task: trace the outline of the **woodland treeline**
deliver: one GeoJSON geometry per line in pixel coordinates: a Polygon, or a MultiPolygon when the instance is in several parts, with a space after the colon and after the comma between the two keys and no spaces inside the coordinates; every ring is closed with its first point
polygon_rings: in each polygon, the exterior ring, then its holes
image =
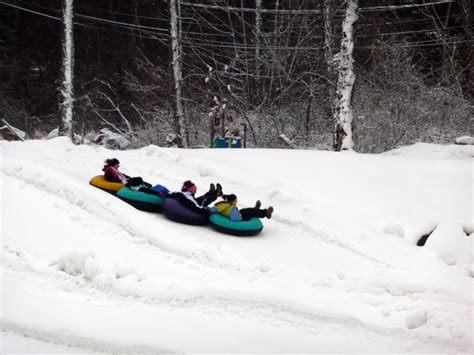
{"type": "MultiPolygon", "coordinates": [[[[416,142],[447,143],[462,135],[472,134],[470,125],[473,115],[473,41],[472,8],[469,0],[196,0],[73,0],[73,106],[72,131],[80,135],[106,127],[129,138],[136,147],[150,144],[195,147],[208,147],[212,137],[221,134],[222,119],[225,115],[226,135],[242,135],[245,127],[248,147],[286,147],[332,149],[341,149],[341,139],[351,131],[354,150],[362,152],[380,152],[416,142]],[[343,125],[339,120],[345,109],[339,103],[346,99],[353,117],[343,125]],[[356,16],[348,20],[349,3],[356,6],[356,16]],[[340,91],[350,85],[351,91],[340,91]]],[[[0,0],[0,117],[34,137],[41,137],[64,123],[64,88],[65,0],[0,0]]]]}

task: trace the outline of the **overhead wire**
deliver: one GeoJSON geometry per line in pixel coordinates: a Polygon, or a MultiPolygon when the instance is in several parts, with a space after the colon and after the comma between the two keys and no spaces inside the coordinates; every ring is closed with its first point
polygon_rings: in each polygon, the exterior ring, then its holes
{"type": "Polygon", "coordinates": [[[453,0],[443,0],[439,1],[436,1],[428,3],[425,2],[417,4],[413,4],[391,5],[380,6],[368,7],[363,7],[359,8],[360,13],[361,12],[376,11],[390,11],[402,9],[407,9],[423,7],[431,6],[436,5],[453,3],[455,1],[453,0]]]}
{"type": "MultiPolygon", "coordinates": [[[[133,33],[114,30],[104,28],[86,24],[77,21],[73,21],[73,24],[82,27],[105,31],[131,36],[139,38],[144,38],[156,40],[161,40],[163,39],[156,36],[151,36],[150,34],[146,35],[147,32],[145,30],[145,34],[139,35],[133,33]]],[[[0,1],[0,5],[1,4],[27,12],[40,16],[55,20],[60,22],[64,21],[62,17],[58,17],[43,13],[29,9],[18,6],[0,1]]],[[[167,40],[167,36],[163,38],[167,40]]]]}
{"type": "MultiPolygon", "coordinates": [[[[126,22],[105,19],[76,13],[75,17],[124,28],[129,28],[143,30],[144,33],[136,34],[106,29],[74,21],[75,25],[98,30],[103,30],[136,37],[162,41],[163,42],[167,41],[168,37],[169,29],[134,24],[126,22]]],[[[219,36],[223,36],[235,38],[235,33],[226,33],[222,34],[187,31],[182,31],[185,35],[185,39],[193,43],[198,41],[203,45],[211,44],[216,47],[225,48],[246,49],[251,50],[256,49],[257,46],[241,43],[232,43],[228,44],[215,40],[206,40],[201,38],[197,38],[187,35],[194,35],[214,37],[219,36]]],[[[388,36],[413,33],[422,33],[438,31],[439,29],[435,28],[431,29],[394,32],[371,34],[356,34],[357,38],[363,37],[384,36],[388,36]]],[[[1,4],[24,11],[41,16],[62,22],[62,18],[54,16],[48,14],[23,7],[0,1],[1,4]]],[[[320,47],[308,46],[261,46],[257,48],[291,50],[320,50],[320,47]]],[[[412,44],[407,45],[412,47],[419,45],[420,47],[429,45],[426,43],[436,41],[436,39],[425,41],[417,41],[412,44]]],[[[318,39],[323,38],[320,36],[308,36],[304,39],[318,39]]],[[[442,30],[460,28],[464,26],[450,26],[442,30]]],[[[449,43],[466,43],[471,41],[453,41],[449,43]]],[[[268,34],[263,33],[261,37],[268,37],[268,34]]],[[[402,43],[399,47],[408,47],[402,43]]],[[[48,9],[55,11],[61,11],[56,9],[48,9]]],[[[437,43],[431,45],[441,45],[437,43]]]]}
{"type": "Polygon", "coordinates": [[[306,14],[311,13],[320,14],[322,10],[304,10],[300,9],[296,10],[286,9],[282,10],[274,9],[262,9],[239,7],[223,6],[215,5],[201,4],[186,2],[180,2],[180,5],[193,7],[198,8],[212,9],[226,11],[252,12],[285,14],[283,13],[298,14],[306,14]]]}
{"type": "MultiPolygon", "coordinates": [[[[124,27],[135,28],[161,32],[168,33],[170,29],[160,27],[139,25],[127,22],[118,21],[114,20],[110,20],[98,17],[80,14],[76,13],[75,17],[91,20],[124,27]]],[[[362,35],[364,36],[393,35],[411,33],[415,33],[428,32],[437,30],[435,27],[434,29],[430,29],[407,31],[394,32],[382,33],[370,35],[362,35]]],[[[0,1],[0,4],[2,4],[33,13],[47,17],[52,18],[57,20],[59,18],[50,15],[22,7],[7,3],[3,1],[0,1]]],[[[220,34],[212,33],[185,31],[190,34],[194,34],[204,36],[217,36],[220,34]]],[[[464,26],[450,26],[442,29],[447,29],[460,28],[464,26]]],[[[273,33],[262,33],[262,35],[269,36],[273,35],[273,33]]],[[[55,9],[48,9],[57,12],[61,12],[61,10],[55,9]]],[[[228,35],[232,36],[234,34],[231,33],[227,34],[221,34],[224,35],[228,35]]],[[[423,19],[428,21],[431,19],[423,19]]],[[[44,9],[47,8],[39,6],[44,9]]],[[[415,21],[421,21],[419,20],[412,20],[415,21]]]]}
{"type": "MultiPolygon", "coordinates": [[[[139,18],[147,19],[155,21],[161,21],[168,22],[169,20],[165,18],[146,16],[141,15],[129,14],[122,12],[84,6],[78,5],[80,6],[75,5],[75,8],[81,8],[90,10],[99,11],[105,13],[116,14],[141,19],[139,18]]],[[[428,21],[433,21],[429,17],[424,19],[416,19],[396,21],[385,21],[382,23],[368,23],[359,21],[354,25],[359,26],[379,26],[383,24],[388,25],[406,23],[410,23],[428,21]]],[[[28,3],[28,5],[40,8],[47,10],[52,10],[57,12],[61,12],[61,10],[53,9],[35,4],[28,3]]],[[[186,21],[190,19],[195,20],[194,18],[189,18],[182,16],[184,17],[179,17],[181,21],[187,24],[194,24],[197,22],[191,21],[186,21]]],[[[438,4],[445,3],[449,3],[451,0],[447,2],[443,2],[422,4],[423,6],[428,5],[438,4]]],[[[444,19],[457,17],[455,15],[448,15],[443,17],[444,19]]],[[[341,18],[340,19],[344,18],[344,16],[333,16],[332,20],[341,18]]],[[[359,16],[364,17],[365,15],[364,13],[360,13],[359,16]]],[[[166,30],[166,28],[161,28],[162,30],[166,30]]],[[[19,1],[17,2],[22,2],[21,0],[19,1]]]]}
{"type": "MultiPolygon", "coordinates": [[[[215,9],[225,11],[255,12],[266,13],[272,13],[283,14],[287,13],[294,14],[304,14],[313,13],[320,14],[322,10],[316,9],[263,9],[240,7],[223,6],[217,5],[204,4],[200,4],[188,2],[180,2],[180,5],[188,6],[198,8],[215,9]]],[[[441,0],[427,3],[398,5],[391,5],[368,7],[359,7],[359,12],[382,11],[390,11],[398,9],[404,9],[437,5],[451,3],[455,0],[441,0]]]]}

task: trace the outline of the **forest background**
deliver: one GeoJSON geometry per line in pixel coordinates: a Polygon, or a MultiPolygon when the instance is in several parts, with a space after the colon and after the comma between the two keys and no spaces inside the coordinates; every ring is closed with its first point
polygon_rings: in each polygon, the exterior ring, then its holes
{"type": "Polygon", "coordinates": [[[332,0],[199,0],[195,1],[121,0],[0,0],[0,117],[35,138],[42,138],[49,132],[64,125],[66,2],[72,5],[73,36],[71,106],[73,113],[71,132],[82,136],[105,127],[126,137],[137,147],[153,144],[161,146],[206,147],[221,130],[223,119],[227,135],[246,135],[247,147],[289,147],[340,150],[341,86],[351,85],[348,102],[352,117],[349,123],[355,151],[376,153],[417,142],[449,143],[459,136],[472,134],[473,101],[472,10],[469,0],[332,0]],[[345,55],[350,70],[344,79],[354,79],[352,83],[340,79],[345,55]],[[355,6],[352,21],[348,20],[349,6],[355,6]]]}

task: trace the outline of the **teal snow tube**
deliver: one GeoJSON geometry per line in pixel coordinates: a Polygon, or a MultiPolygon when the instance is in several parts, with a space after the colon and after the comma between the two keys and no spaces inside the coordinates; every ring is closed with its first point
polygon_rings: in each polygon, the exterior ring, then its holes
{"type": "Polygon", "coordinates": [[[155,194],[152,194],[139,191],[136,191],[126,187],[124,187],[118,191],[116,196],[128,203],[134,207],[140,210],[151,212],[161,212],[161,205],[163,201],[163,198],[155,194]]]}
{"type": "Polygon", "coordinates": [[[210,216],[209,220],[212,228],[220,232],[237,236],[254,236],[258,234],[262,231],[263,227],[261,220],[257,218],[253,218],[247,221],[233,221],[228,218],[220,213],[217,213],[210,216]]]}

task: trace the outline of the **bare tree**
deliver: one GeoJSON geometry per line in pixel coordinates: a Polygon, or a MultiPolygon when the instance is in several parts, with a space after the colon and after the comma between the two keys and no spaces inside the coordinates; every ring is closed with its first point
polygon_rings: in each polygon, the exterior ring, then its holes
{"type": "Polygon", "coordinates": [[[334,131],[334,149],[337,151],[349,149],[353,148],[352,131],[353,112],[351,103],[353,86],[355,79],[353,64],[354,34],[354,24],[358,18],[357,12],[358,6],[358,0],[347,0],[347,6],[345,15],[342,26],[343,34],[340,51],[335,57],[335,61],[338,77],[334,115],[335,124],[334,131]]]}
{"type": "Polygon", "coordinates": [[[261,47],[262,25],[262,16],[261,12],[262,4],[262,0],[256,0],[255,3],[256,8],[255,17],[255,79],[257,88],[258,88],[260,79],[260,55],[261,47]]]}
{"type": "Polygon", "coordinates": [[[64,76],[61,89],[63,100],[61,104],[62,112],[62,120],[59,129],[59,135],[64,135],[72,137],[73,111],[74,97],[73,99],[74,55],[73,30],[73,0],[64,0],[63,17],[64,28],[63,51],[63,70],[64,76]]]}
{"type": "Polygon", "coordinates": [[[472,24],[469,24],[472,10],[472,6],[468,7],[468,1],[458,1],[456,12],[453,3],[448,3],[445,8],[441,8],[434,5],[419,9],[422,14],[431,19],[434,28],[429,35],[432,42],[438,45],[441,50],[441,62],[439,68],[440,71],[438,75],[445,86],[453,85],[461,98],[467,96],[464,91],[472,90],[472,83],[465,85],[470,71],[472,76],[472,45],[470,42],[472,39],[472,24]],[[456,14],[459,18],[460,26],[453,26],[449,21],[456,14]],[[464,33],[463,37],[457,30],[462,27],[464,33]],[[464,46],[469,49],[463,52],[464,46]],[[464,44],[465,40],[469,43],[464,44]]]}
{"type": "Polygon", "coordinates": [[[182,56],[179,20],[178,13],[180,5],[180,0],[170,0],[171,30],[171,41],[172,63],[174,79],[175,99],[175,110],[177,130],[181,139],[181,144],[183,148],[188,148],[188,140],[187,133],[182,94],[182,56]]]}

